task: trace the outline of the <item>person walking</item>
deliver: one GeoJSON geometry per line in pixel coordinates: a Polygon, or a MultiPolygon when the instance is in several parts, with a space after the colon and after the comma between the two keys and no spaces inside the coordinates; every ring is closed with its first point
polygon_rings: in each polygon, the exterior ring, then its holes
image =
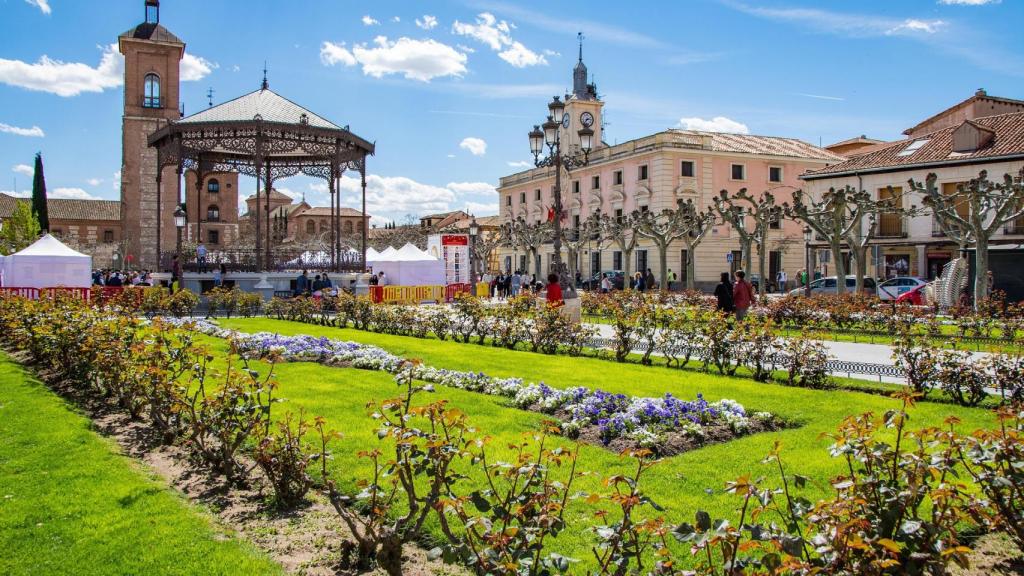
{"type": "Polygon", "coordinates": [[[223,277],[225,269],[224,263],[214,269],[213,276],[214,287],[221,287],[223,284],[223,277]]]}
{"type": "Polygon", "coordinates": [[[750,306],[754,303],[754,294],[752,285],[745,279],[746,274],[744,270],[739,270],[735,273],[736,281],[733,287],[733,302],[735,309],[736,319],[740,321],[744,319],[750,306]]]}
{"type": "Polygon", "coordinates": [[[207,249],[204,243],[200,242],[196,248],[197,262],[198,272],[203,273],[207,272],[207,249]]]}
{"type": "Polygon", "coordinates": [[[675,272],[669,269],[668,276],[668,291],[675,291],[676,289],[677,276],[676,276],[675,272]]]}
{"type": "MultiPolygon", "coordinates": [[[[181,280],[182,271],[180,262],[177,254],[175,254],[172,259],[172,270],[171,286],[172,292],[176,291],[181,280]]],[[[115,278],[111,277],[111,282],[113,282],[115,278]]],[[[108,285],[112,285],[108,281],[108,285]]]]}
{"type": "Polygon", "coordinates": [[[787,274],[784,270],[780,270],[777,275],[777,279],[776,279],[779,292],[781,293],[785,293],[788,279],[787,274]]]}
{"type": "Polygon", "coordinates": [[[610,278],[608,274],[603,274],[600,285],[600,290],[602,294],[606,294],[610,292],[612,288],[612,283],[610,278]]]}
{"type": "Polygon", "coordinates": [[[306,270],[303,270],[301,274],[297,277],[296,282],[294,294],[296,296],[305,296],[309,288],[309,280],[308,275],[306,270]]]}
{"type": "Polygon", "coordinates": [[[520,292],[522,284],[522,277],[518,269],[511,277],[511,293],[512,297],[518,296],[520,292]]]}
{"type": "Polygon", "coordinates": [[[716,300],[716,310],[723,313],[730,314],[734,312],[733,293],[733,286],[728,272],[722,272],[720,278],[720,282],[715,288],[714,293],[716,300]]]}
{"type": "Polygon", "coordinates": [[[653,273],[649,267],[644,278],[646,290],[653,290],[658,287],[657,282],[653,273]]]}
{"type": "Polygon", "coordinates": [[[546,301],[548,306],[560,307],[564,305],[563,293],[559,281],[559,276],[553,273],[548,275],[548,283],[546,289],[546,301]]]}
{"type": "Polygon", "coordinates": [[[644,292],[646,287],[645,282],[644,274],[639,271],[635,273],[632,285],[632,289],[640,292],[644,292]]]}

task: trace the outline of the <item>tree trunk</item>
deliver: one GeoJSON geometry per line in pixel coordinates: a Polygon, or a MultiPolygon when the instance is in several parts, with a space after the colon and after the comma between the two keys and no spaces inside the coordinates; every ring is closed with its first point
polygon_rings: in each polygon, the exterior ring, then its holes
{"type": "Polygon", "coordinates": [[[692,246],[688,246],[687,251],[687,260],[686,264],[687,268],[686,275],[686,284],[688,290],[695,290],[695,259],[692,246]]]}
{"type": "Polygon", "coordinates": [[[624,282],[623,290],[630,290],[631,274],[631,267],[633,248],[628,249],[630,250],[622,250],[623,258],[623,265],[624,282]]]}
{"type": "Polygon", "coordinates": [[[380,568],[384,570],[389,576],[403,576],[402,563],[402,542],[401,538],[393,536],[382,540],[379,547],[377,555],[377,562],[380,568]]]}
{"type": "Polygon", "coordinates": [[[858,245],[852,247],[851,251],[855,259],[855,273],[856,277],[855,284],[855,290],[858,295],[863,291],[864,285],[864,279],[866,275],[868,246],[858,245]]]}
{"type": "Polygon", "coordinates": [[[541,269],[541,256],[538,248],[533,250],[534,260],[534,272],[539,281],[543,275],[541,269]]]}
{"type": "Polygon", "coordinates": [[[845,278],[846,272],[842,257],[842,249],[839,241],[831,241],[831,249],[837,280],[837,294],[846,294],[845,278]]]}
{"type": "Polygon", "coordinates": [[[751,239],[743,240],[741,236],[741,251],[742,267],[749,276],[753,268],[752,263],[752,243],[751,239]]]}
{"type": "Polygon", "coordinates": [[[765,244],[763,241],[758,245],[758,266],[760,279],[758,287],[758,294],[763,297],[767,292],[768,279],[766,277],[766,252],[764,248],[765,244]]]}
{"type": "Polygon", "coordinates": [[[974,309],[977,310],[980,302],[984,299],[989,296],[988,277],[989,266],[988,262],[989,258],[988,249],[988,237],[983,234],[978,234],[975,242],[976,252],[976,266],[974,284],[974,309]]]}
{"type": "Polygon", "coordinates": [[[659,251],[660,279],[660,283],[659,287],[662,292],[668,291],[667,259],[668,245],[658,242],[657,247],[659,251]]]}

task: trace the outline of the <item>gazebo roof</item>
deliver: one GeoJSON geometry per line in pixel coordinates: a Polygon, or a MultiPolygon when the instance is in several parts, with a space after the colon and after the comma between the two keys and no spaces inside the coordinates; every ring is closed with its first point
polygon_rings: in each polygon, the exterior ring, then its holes
{"type": "Polygon", "coordinates": [[[342,129],[335,124],[267,88],[263,88],[181,119],[174,124],[187,126],[214,123],[253,121],[258,115],[263,121],[287,124],[307,124],[314,127],[332,129],[342,129]],[[306,121],[302,122],[304,114],[306,121]]]}

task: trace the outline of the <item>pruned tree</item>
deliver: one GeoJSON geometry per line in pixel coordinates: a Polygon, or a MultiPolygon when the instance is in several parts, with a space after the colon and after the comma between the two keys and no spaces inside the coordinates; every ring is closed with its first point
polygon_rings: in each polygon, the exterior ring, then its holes
{"type": "Polygon", "coordinates": [[[695,254],[696,249],[716,223],[714,210],[710,208],[705,211],[697,211],[693,214],[688,226],[689,230],[682,238],[686,251],[686,289],[691,290],[695,289],[696,261],[695,254]]]}
{"type": "Polygon", "coordinates": [[[988,277],[989,267],[989,246],[991,239],[1003,226],[1024,216],[1024,168],[1016,176],[1006,173],[1001,182],[989,181],[986,171],[981,171],[978,177],[958,186],[955,193],[946,195],[936,185],[937,175],[930,172],[923,183],[909,179],[910,190],[923,194],[925,207],[930,208],[946,235],[964,247],[971,245],[975,246],[976,258],[974,284],[975,306],[989,295],[988,277]],[[966,216],[959,212],[966,207],[966,216]]]}
{"type": "Polygon", "coordinates": [[[867,192],[857,191],[848,186],[840,189],[831,188],[817,201],[801,190],[793,191],[793,206],[783,203],[784,214],[788,217],[803,222],[829,244],[837,276],[837,292],[841,294],[846,292],[845,278],[847,273],[842,256],[842,247],[847,235],[862,221],[865,215],[862,209],[870,198],[867,192]]]}
{"type": "Polygon", "coordinates": [[[593,242],[593,236],[600,231],[600,217],[597,212],[585,219],[581,220],[578,226],[565,227],[561,228],[562,236],[562,244],[567,250],[567,259],[570,278],[574,278],[579,269],[579,256],[580,252],[584,247],[593,242]]]}
{"type": "Polygon", "coordinates": [[[723,189],[715,200],[715,209],[724,221],[730,224],[738,233],[743,254],[744,266],[748,273],[751,269],[751,247],[756,246],[758,257],[758,268],[759,276],[758,291],[763,297],[767,290],[766,266],[768,233],[772,224],[781,222],[783,214],[783,207],[776,204],[775,197],[770,191],[763,192],[760,197],[756,198],[749,194],[746,188],[741,188],[737,193],[730,196],[727,190],[723,189]],[[746,216],[752,217],[754,226],[752,230],[746,227],[746,216]]]}
{"type": "Polygon", "coordinates": [[[487,233],[481,233],[472,244],[474,263],[478,268],[477,273],[482,274],[489,271],[488,269],[494,250],[505,244],[506,240],[504,237],[503,229],[487,233]]]}
{"type": "Polygon", "coordinates": [[[425,249],[427,241],[428,231],[417,224],[401,225],[382,230],[378,229],[368,240],[368,245],[378,251],[385,249],[389,246],[399,248],[407,243],[411,243],[421,249],[425,249]]]}
{"type": "Polygon", "coordinates": [[[502,233],[516,246],[522,249],[534,259],[534,272],[540,279],[543,275],[541,268],[540,247],[551,238],[551,224],[547,222],[540,222],[533,224],[527,223],[521,216],[503,225],[507,229],[502,233]]]}
{"type": "Polygon", "coordinates": [[[628,289],[631,270],[632,255],[640,236],[635,232],[634,219],[632,215],[611,216],[605,214],[600,216],[600,229],[604,238],[619,248],[623,258],[624,289],[628,289]]]}
{"type": "Polygon", "coordinates": [[[637,234],[652,241],[658,251],[660,274],[659,283],[663,291],[668,285],[667,255],[669,247],[673,242],[682,238],[691,232],[698,218],[698,212],[692,200],[679,200],[675,209],[665,208],[660,213],[635,211],[632,216],[637,234]]]}
{"type": "Polygon", "coordinates": [[[32,211],[35,215],[40,227],[43,232],[49,232],[49,224],[47,202],[47,195],[41,152],[35,155],[34,173],[32,191],[32,211]]]}
{"type": "Polygon", "coordinates": [[[888,195],[887,199],[873,200],[869,192],[862,191],[851,196],[850,200],[854,205],[851,216],[854,220],[854,224],[844,237],[845,242],[850,250],[854,267],[855,281],[855,292],[860,293],[864,285],[864,279],[867,273],[868,253],[872,242],[878,235],[880,218],[884,214],[896,215],[902,218],[916,213],[917,209],[913,206],[903,208],[902,195],[898,197],[891,185],[888,189],[888,195]]]}

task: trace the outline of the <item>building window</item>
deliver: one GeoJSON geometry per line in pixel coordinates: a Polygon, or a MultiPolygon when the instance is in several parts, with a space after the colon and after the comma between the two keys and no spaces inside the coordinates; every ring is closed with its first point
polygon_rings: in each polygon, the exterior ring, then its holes
{"type": "Polygon", "coordinates": [[[573,194],[579,194],[580,192],[580,182],[577,180],[572,182],[572,190],[573,194]]]}
{"type": "Polygon", "coordinates": [[[219,193],[220,187],[219,180],[213,178],[208,181],[207,186],[207,192],[213,194],[219,193]]]}
{"type": "Polygon", "coordinates": [[[782,183],[782,167],[775,166],[771,166],[769,169],[769,182],[776,183],[782,183]]]}
{"type": "Polygon", "coordinates": [[[206,220],[209,222],[219,222],[219,207],[216,205],[210,205],[207,210],[207,216],[206,220]]]}
{"type": "Polygon", "coordinates": [[[636,262],[637,266],[636,270],[640,272],[645,272],[648,268],[648,250],[637,250],[636,257],[636,262]]]}
{"type": "Polygon", "coordinates": [[[739,164],[731,164],[731,180],[745,180],[745,165],[739,164]]]}
{"type": "Polygon", "coordinates": [[[161,108],[160,89],[160,77],[153,73],[148,73],[144,79],[144,92],[143,107],[148,108],[161,108]]]}
{"type": "Polygon", "coordinates": [[[316,232],[316,227],[315,223],[311,220],[308,220],[305,227],[306,229],[306,234],[311,236],[315,234],[316,232]]]}
{"type": "Polygon", "coordinates": [[[104,230],[103,239],[104,243],[114,243],[114,230],[104,230]]]}
{"type": "Polygon", "coordinates": [[[616,222],[621,223],[623,222],[623,210],[621,209],[616,209],[615,212],[615,216],[616,222]]]}
{"type": "Polygon", "coordinates": [[[349,234],[353,233],[353,225],[352,221],[346,221],[343,226],[344,233],[349,234]]]}
{"type": "Polygon", "coordinates": [[[541,191],[540,189],[536,189],[535,192],[535,199],[536,201],[540,201],[541,199],[541,191]]]}
{"type": "Polygon", "coordinates": [[[219,244],[219,230],[207,230],[208,242],[210,244],[219,244]]]}
{"type": "Polygon", "coordinates": [[[596,175],[592,176],[592,189],[595,190],[599,190],[600,188],[600,177],[599,175],[596,175]]]}
{"type": "Polygon", "coordinates": [[[694,162],[689,160],[685,160],[681,162],[681,177],[694,177],[694,162]]]}
{"type": "Polygon", "coordinates": [[[781,214],[776,212],[769,215],[769,229],[774,229],[776,230],[781,229],[781,214]]]}
{"type": "Polygon", "coordinates": [[[526,202],[526,194],[525,192],[521,192],[520,195],[520,202],[521,204],[525,204],[526,202]]]}
{"type": "Polygon", "coordinates": [[[621,170],[618,170],[613,173],[613,185],[619,186],[623,184],[623,175],[621,170]]]}
{"type": "Polygon", "coordinates": [[[509,196],[506,196],[506,206],[511,206],[512,204],[512,199],[511,195],[507,195],[509,196]]]}
{"type": "Polygon", "coordinates": [[[648,178],[648,165],[642,165],[638,167],[638,180],[642,181],[646,181],[648,178]]]}
{"type": "Polygon", "coordinates": [[[622,251],[613,251],[613,256],[612,261],[613,259],[612,269],[616,271],[622,271],[622,251]]]}

